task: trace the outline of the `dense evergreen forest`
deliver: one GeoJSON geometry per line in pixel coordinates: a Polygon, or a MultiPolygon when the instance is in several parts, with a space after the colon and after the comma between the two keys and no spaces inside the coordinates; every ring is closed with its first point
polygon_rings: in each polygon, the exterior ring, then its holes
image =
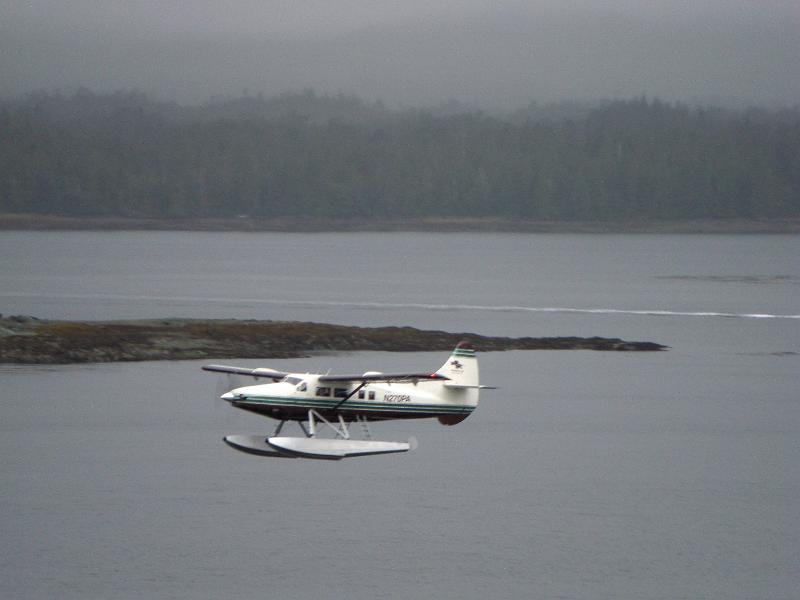
{"type": "Polygon", "coordinates": [[[491,115],[452,103],[428,110],[400,110],[346,96],[322,96],[309,92],[267,98],[256,96],[214,100],[197,107],[158,102],[136,92],[97,94],[83,90],[73,94],[37,93],[18,100],[0,101],[0,213],[56,214],[77,216],[188,217],[272,216],[330,218],[498,217],[507,219],[592,220],[800,217],[800,109],[736,111],[689,107],[645,99],[529,107],[510,115],[491,115]]]}

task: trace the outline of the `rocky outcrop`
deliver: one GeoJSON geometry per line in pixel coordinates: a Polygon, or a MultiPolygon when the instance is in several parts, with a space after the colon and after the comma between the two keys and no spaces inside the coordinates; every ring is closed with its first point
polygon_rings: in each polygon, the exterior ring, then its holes
{"type": "Polygon", "coordinates": [[[329,351],[449,351],[461,340],[469,340],[479,351],[524,350],[546,349],[553,350],[577,349],[611,351],[659,351],[667,348],[654,342],[632,342],[614,338],[591,337],[511,338],[415,329],[411,327],[390,327],[368,328],[318,323],[239,320],[162,320],[83,322],[37,320],[31,317],[0,317],[0,363],[66,364],[71,363],[219,358],[288,358],[305,356],[312,352],[329,351]]]}

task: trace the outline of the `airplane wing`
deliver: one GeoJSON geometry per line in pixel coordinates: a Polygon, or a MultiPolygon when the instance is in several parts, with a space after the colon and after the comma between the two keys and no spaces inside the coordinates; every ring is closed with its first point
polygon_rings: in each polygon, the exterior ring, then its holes
{"type": "Polygon", "coordinates": [[[201,370],[213,372],[225,373],[250,376],[260,378],[268,378],[276,381],[282,379],[288,375],[288,373],[266,368],[256,368],[254,369],[230,366],[218,365],[204,365],[201,370]]]}
{"type": "MultiPolygon", "coordinates": [[[[359,383],[400,382],[416,382],[449,380],[448,377],[435,373],[364,373],[366,374],[340,375],[331,374],[319,376],[318,381],[323,382],[359,383]]],[[[221,365],[206,365],[201,368],[206,371],[249,376],[276,380],[284,379],[289,373],[266,368],[259,368],[253,369],[221,365]]]]}
{"type": "Polygon", "coordinates": [[[374,382],[414,382],[435,381],[448,380],[448,377],[435,373],[367,373],[360,375],[322,375],[317,379],[321,382],[359,382],[363,383],[374,382]]]}

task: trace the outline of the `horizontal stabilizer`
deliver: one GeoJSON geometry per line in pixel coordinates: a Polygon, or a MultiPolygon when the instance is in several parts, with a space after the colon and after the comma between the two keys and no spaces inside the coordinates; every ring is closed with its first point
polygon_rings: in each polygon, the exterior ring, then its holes
{"type": "Polygon", "coordinates": [[[443,387],[454,389],[498,389],[494,386],[480,385],[475,385],[461,384],[450,382],[443,383],[443,387]]]}

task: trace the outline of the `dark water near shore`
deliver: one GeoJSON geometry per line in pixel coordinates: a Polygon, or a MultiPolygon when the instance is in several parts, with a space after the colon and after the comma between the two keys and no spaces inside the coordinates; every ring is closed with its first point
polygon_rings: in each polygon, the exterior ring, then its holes
{"type": "MultiPolygon", "coordinates": [[[[166,317],[293,319],[364,325],[394,324],[499,335],[595,335],[661,342],[673,348],[666,353],[520,352],[481,354],[482,379],[501,388],[485,394],[475,415],[453,429],[426,422],[377,424],[373,432],[389,440],[416,435],[421,447],[411,454],[331,463],[260,459],[230,451],[219,440],[226,433],[268,431],[269,420],[212,407],[215,383],[195,362],[0,368],[0,450],[2,461],[0,596],[19,598],[253,598],[395,598],[795,598],[800,582],[800,273],[800,236],[538,235],[407,234],[57,233],[0,232],[0,312],[54,318],[95,319],[166,317]]],[[[440,366],[442,353],[361,353],[268,363],[276,368],[355,370],[423,369],[440,366]]]]}

